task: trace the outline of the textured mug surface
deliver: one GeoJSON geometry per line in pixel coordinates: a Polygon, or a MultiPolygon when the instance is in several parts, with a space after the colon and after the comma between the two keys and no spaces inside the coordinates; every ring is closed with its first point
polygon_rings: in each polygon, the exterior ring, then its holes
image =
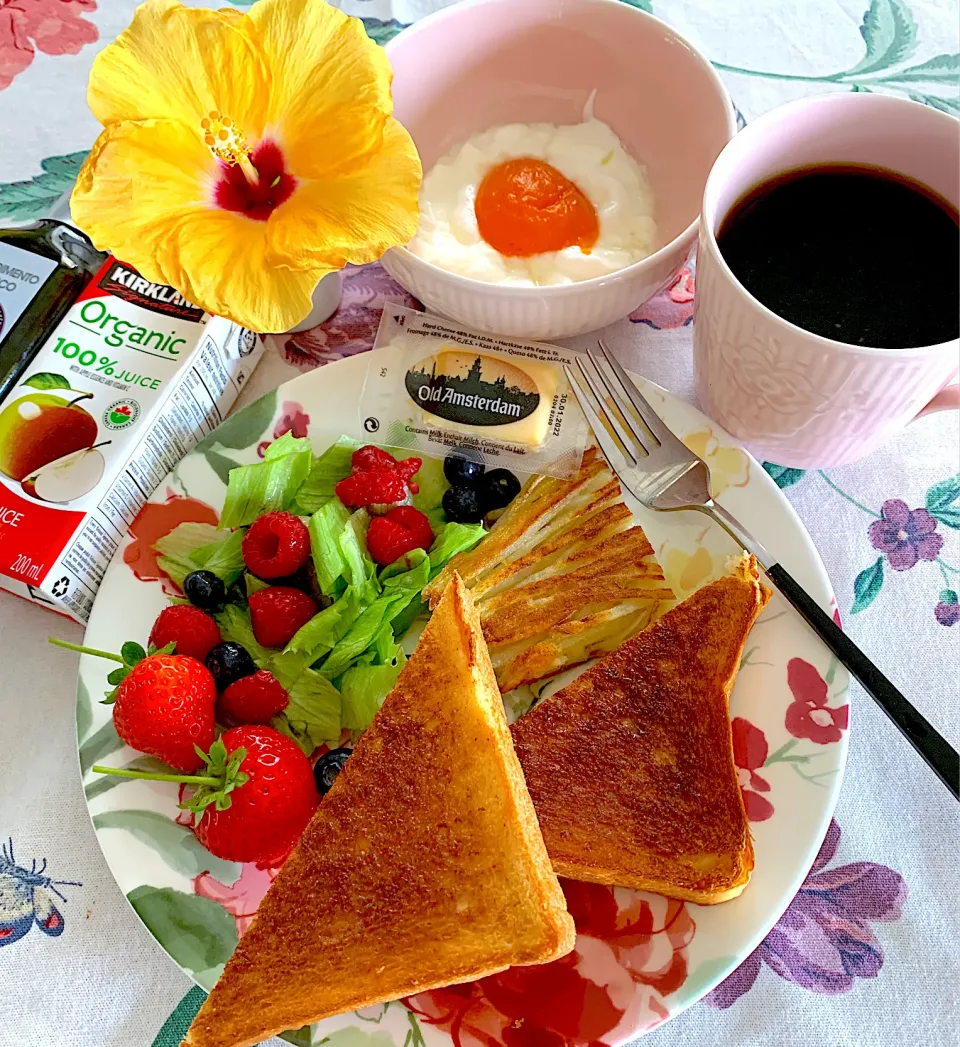
{"type": "MultiPolygon", "coordinates": [[[[754,454],[783,465],[806,468],[842,465],[868,454],[923,411],[960,406],[960,396],[952,383],[960,364],[958,340],[935,346],[893,350],[848,345],[810,333],[779,317],[750,294],[730,271],[717,247],[716,232],[728,211],[747,191],[776,174],[807,165],[836,162],[875,165],[897,171],[925,185],[956,207],[958,203],[957,171],[960,166],[960,126],[955,118],[920,104],[884,95],[855,93],[825,95],[788,104],[751,123],[724,148],[707,181],[700,222],[694,333],[694,368],[698,398],[706,412],[750,447],[754,454]]],[[[936,260],[930,260],[932,293],[956,293],[936,289],[936,260]]]]}
{"type": "Polygon", "coordinates": [[[453,146],[494,125],[516,122],[579,123],[589,109],[612,128],[632,155],[646,166],[653,193],[660,248],[647,258],[608,275],[576,283],[541,287],[523,287],[486,283],[446,271],[400,247],[387,252],[382,263],[391,275],[430,309],[482,331],[538,339],[572,336],[602,327],[627,315],[663,287],[681,269],[695,244],[701,195],[712,163],[736,129],[735,113],[723,84],[707,60],[667,24],[619,0],[466,0],[414,23],[386,45],[393,69],[394,114],[411,133],[427,172],[453,146]],[[678,133],[676,113],[683,113],[683,133],[678,133]]]}

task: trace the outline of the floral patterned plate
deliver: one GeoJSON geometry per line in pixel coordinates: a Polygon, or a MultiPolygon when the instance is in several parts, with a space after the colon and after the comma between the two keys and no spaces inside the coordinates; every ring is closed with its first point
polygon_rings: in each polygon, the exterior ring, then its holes
{"type": "MultiPolygon", "coordinates": [[[[756,869],[743,896],[726,904],[707,908],[628,890],[568,882],[563,885],[578,931],[576,950],[548,966],[516,968],[476,983],[421,994],[405,1001],[333,1018],[287,1037],[298,1043],[410,1047],[453,1042],[459,1047],[619,1044],[647,1031],[698,1000],[752,952],[793,898],[815,860],[835,805],[847,751],[847,674],[776,594],[751,632],[731,704],[736,760],[755,842],[756,869]]],[[[104,855],[120,888],[163,948],[201,987],[211,987],[277,871],[215,859],[197,842],[178,807],[176,785],[96,776],[89,771],[94,762],[150,768],[151,761],[122,746],[112,726],[110,708],[97,703],[106,681],[102,661],[86,656],[81,659],[77,714],[80,760],[90,815],[104,855]]],[[[104,576],[85,639],[93,647],[116,650],[127,638],[143,641],[165,601],[164,583],[151,550],[152,542],[183,520],[216,521],[230,467],[256,460],[266,443],[288,429],[309,437],[319,452],[343,433],[360,435],[356,406],[369,358],[351,357],[297,378],[230,418],[162,482],[104,576]]],[[[711,466],[715,494],[823,605],[831,604],[832,594],[822,563],[792,508],[759,465],[697,411],[647,383],[646,390],[671,427],[711,466]]],[[[721,570],[733,547],[725,535],[697,514],[656,514],[634,507],[677,594],[687,595],[721,570]]]]}

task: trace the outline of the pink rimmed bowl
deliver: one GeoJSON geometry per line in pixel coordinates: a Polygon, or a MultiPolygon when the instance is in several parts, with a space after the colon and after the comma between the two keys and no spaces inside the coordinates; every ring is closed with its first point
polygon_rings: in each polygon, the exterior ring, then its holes
{"type": "Polygon", "coordinates": [[[507,122],[578,123],[594,91],[593,115],[610,125],[630,153],[646,167],[652,186],[660,241],[658,250],[645,259],[609,275],[572,284],[529,288],[486,283],[448,272],[402,248],[391,249],[382,260],[389,273],[430,309],[481,331],[540,339],[567,337],[594,330],[625,316],[667,283],[684,264],[694,243],[703,189],[713,161],[736,130],[734,110],[724,86],[706,59],[671,27],[620,0],[466,0],[415,23],[386,46],[394,71],[395,116],[410,130],[427,171],[454,146],[476,132],[507,122]]]}

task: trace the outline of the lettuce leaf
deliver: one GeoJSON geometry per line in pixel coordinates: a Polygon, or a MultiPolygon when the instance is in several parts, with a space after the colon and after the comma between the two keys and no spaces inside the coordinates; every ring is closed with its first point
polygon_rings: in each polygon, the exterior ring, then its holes
{"type": "Polygon", "coordinates": [[[338,542],[343,564],[343,576],[347,584],[355,588],[361,603],[368,604],[376,600],[380,593],[380,586],[377,578],[376,567],[367,550],[366,535],[370,517],[366,510],[361,509],[351,515],[340,534],[338,542]]]}
{"type": "Polygon", "coordinates": [[[319,587],[322,593],[329,596],[335,596],[339,593],[337,584],[344,574],[346,567],[340,543],[340,536],[343,532],[351,515],[349,510],[336,498],[332,498],[309,518],[308,528],[311,544],[311,553],[319,587]]]}
{"type": "Polygon", "coordinates": [[[361,609],[357,591],[350,585],[339,599],[310,619],[289,641],[283,653],[305,653],[309,655],[308,664],[324,656],[344,637],[359,615],[361,609]]]}
{"type": "Polygon", "coordinates": [[[443,462],[440,458],[423,458],[421,467],[415,476],[415,481],[419,487],[419,493],[414,495],[412,500],[414,507],[427,514],[440,507],[443,495],[450,485],[446,479],[443,469],[443,462]]]}
{"type": "Polygon", "coordinates": [[[231,641],[241,644],[249,653],[259,668],[273,670],[273,661],[275,653],[261,646],[255,639],[248,609],[239,607],[235,604],[227,604],[221,611],[214,615],[224,641],[231,641]]]}
{"type": "Polygon", "coordinates": [[[431,577],[435,576],[452,557],[460,552],[468,550],[478,543],[486,534],[482,524],[469,524],[449,522],[440,527],[436,533],[434,542],[430,550],[431,577]]]}
{"type": "Polygon", "coordinates": [[[405,594],[411,599],[419,593],[429,580],[431,572],[431,560],[426,555],[409,569],[401,573],[394,574],[382,581],[384,595],[397,594],[405,594]]]}
{"type": "Polygon", "coordinates": [[[267,446],[263,462],[239,467],[230,470],[227,491],[221,516],[221,526],[236,527],[253,523],[259,516],[272,511],[288,509],[293,505],[298,491],[309,473],[312,459],[309,440],[305,438],[296,438],[288,432],[267,446]]]}
{"type": "Polygon", "coordinates": [[[353,452],[361,446],[357,441],[342,435],[336,443],[313,461],[309,474],[297,493],[296,503],[298,512],[305,515],[314,513],[335,497],[335,485],[351,473],[351,459],[353,452]]]}
{"type": "Polygon", "coordinates": [[[417,548],[402,556],[382,570],[380,574],[380,582],[384,583],[389,579],[418,567],[429,558],[425,550],[417,548]]]}
{"type": "Polygon", "coordinates": [[[203,568],[211,570],[219,576],[229,588],[243,570],[243,561],[238,548],[244,533],[219,528],[211,524],[192,522],[185,522],[180,524],[166,535],[158,539],[152,548],[158,553],[158,566],[182,589],[185,577],[193,571],[203,568]]]}
{"type": "Polygon", "coordinates": [[[341,730],[341,697],[334,685],[313,670],[304,669],[288,690],[290,701],[285,711],[271,721],[273,727],[296,742],[308,756],[322,743],[334,747],[338,744],[341,730]]]}
{"type": "Polygon", "coordinates": [[[376,639],[380,629],[405,607],[412,597],[404,592],[386,593],[361,613],[343,638],[333,649],[330,654],[320,667],[320,672],[329,679],[334,679],[351,666],[354,662],[376,639]]]}
{"type": "Polygon", "coordinates": [[[393,688],[405,660],[402,656],[393,664],[352,667],[345,672],[341,680],[342,726],[350,730],[364,730],[369,726],[384,700],[393,688]]]}

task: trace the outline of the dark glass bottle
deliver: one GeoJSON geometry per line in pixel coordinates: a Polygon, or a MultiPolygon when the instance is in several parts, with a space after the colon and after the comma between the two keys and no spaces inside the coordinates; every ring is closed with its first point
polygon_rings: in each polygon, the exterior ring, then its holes
{"type": "Polygon", "coordinates": [[[43,219],[24,227],[0,229],[0,403],[15,384],[46,338],[108,256],[96,250],[86,236],[68,224],[50,219],[43,219]]]}

